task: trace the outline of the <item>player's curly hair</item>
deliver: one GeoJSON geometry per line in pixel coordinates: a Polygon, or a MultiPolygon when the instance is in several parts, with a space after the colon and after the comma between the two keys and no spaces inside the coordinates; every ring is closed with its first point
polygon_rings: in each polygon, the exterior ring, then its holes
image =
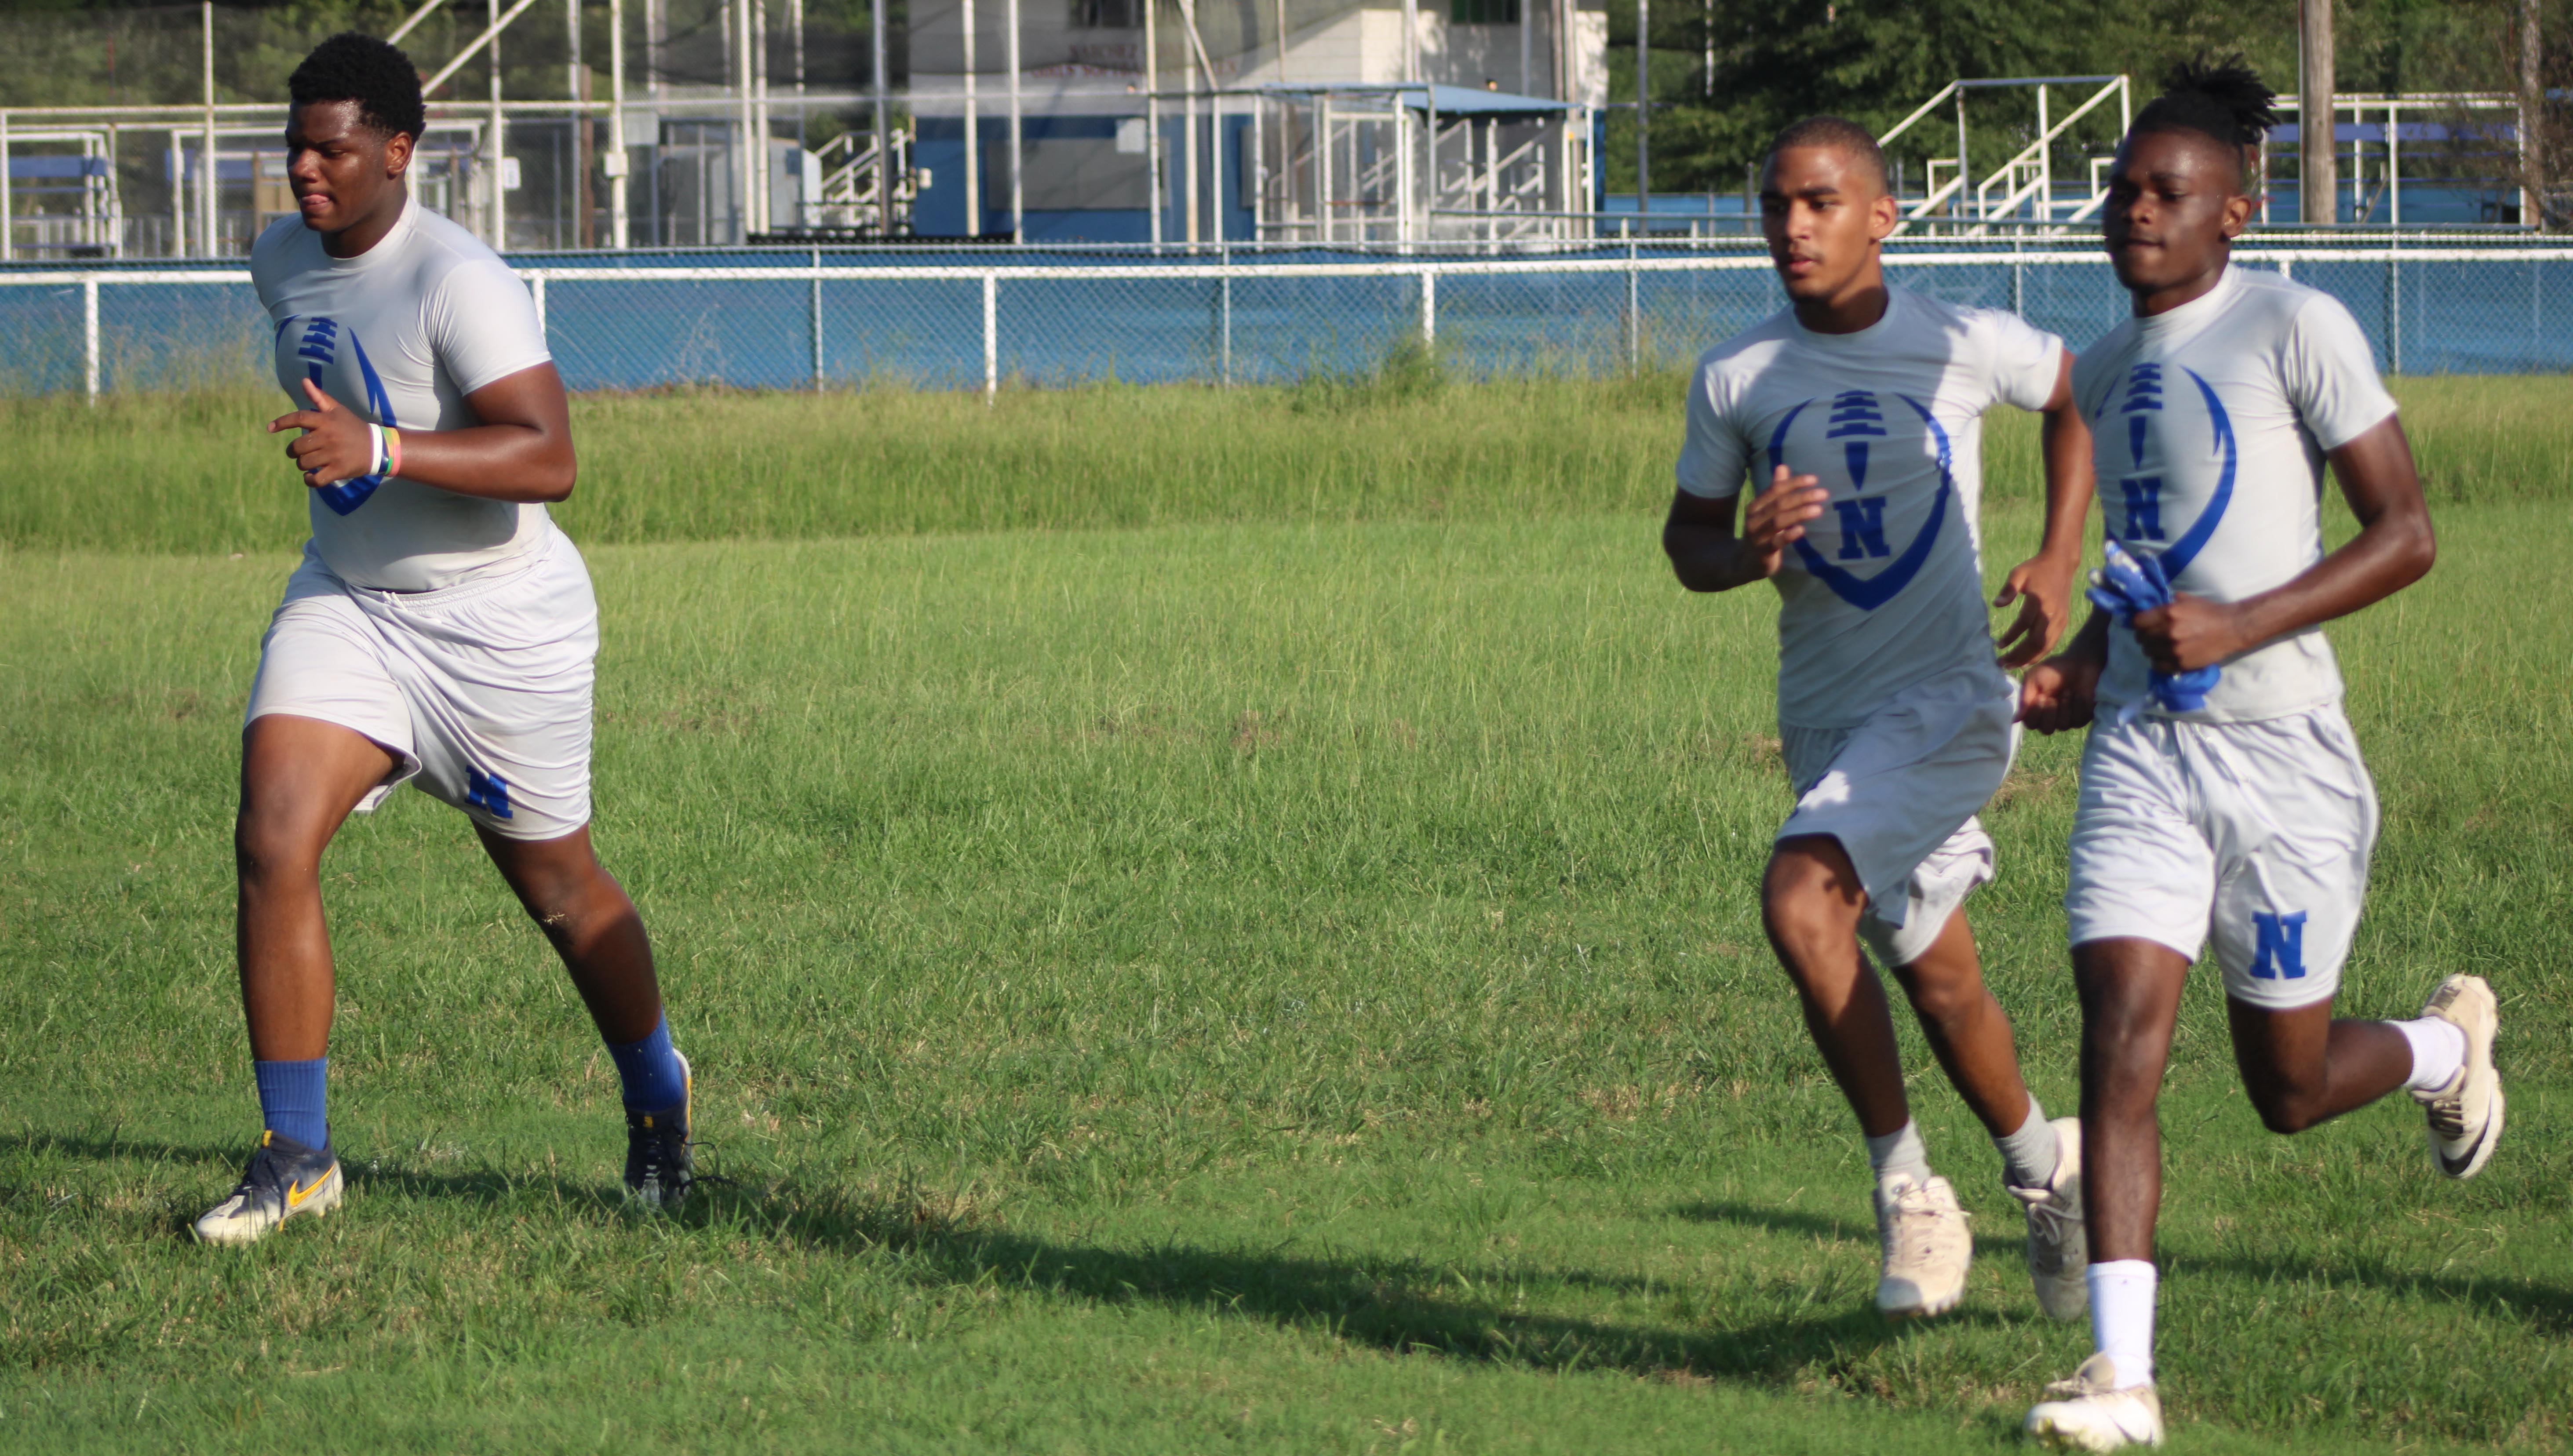
{"type": "Polygon", "coordinates": [[[356,101],[362,122],[388,138],[405,134],[417,140],[426,129],[426,111],[420,75],[404,51],[376,38],[351,30],[333,36],[320,43],[291,74],[288,85],[292,101],[297,104],[332,101],[356,101]]]}
{"type": "Polygon", "coordinates": [[[2247,157],[2247,149],[2257,147],[2280,118],[2273,105],[2276,95],[2237,53],[2215,61],[2201,57],[2175,64],[2168,73],[2164,91],[2141,110],[2132,128],[2133,134],[2186,132],[2207,136],[2247,157]]]}

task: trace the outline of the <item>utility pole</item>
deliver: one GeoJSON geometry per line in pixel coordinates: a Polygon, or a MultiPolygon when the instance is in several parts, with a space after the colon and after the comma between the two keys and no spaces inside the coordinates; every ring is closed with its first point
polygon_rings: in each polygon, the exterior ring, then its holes
{"type": "Polygon", "coordinates": [[[2337,223],[2336,133],[2334,100],[2335,74],[2331,0],[2298,0],[2299,38],[2299,112],[2300,220],[2307,225],[2331,226],[2337,223]]]}
{"type": "Polygon", "coordinates": [[[1638,233],[1642,228],[1649,205],[1649,124],[1650,102],[1649,66],[1649,0],[1636,0],[1636,47],[1637,191],[1638,233]]]}
{"type": "Polygon", "coordinates": [[[2517,128],[2522,190],[2521,225],[2542,231],[2545,227],[2544,204],[2543,94],[2541,73],[2540,0],[2519,0],[2520,71],[2517,128]]]}
{"type": "Polygon", "coordinates": [[[980,177],[976,17],[974,0],[961,0],[964,153],[962,166],[965,217],[964,234],[968,237],[979,237],[983,230],[983,207],[980,177]]]}

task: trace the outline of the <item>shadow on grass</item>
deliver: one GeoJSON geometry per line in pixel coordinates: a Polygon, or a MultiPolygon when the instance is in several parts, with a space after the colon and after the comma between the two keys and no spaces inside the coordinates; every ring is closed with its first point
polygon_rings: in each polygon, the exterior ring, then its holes
{"type": "MultiPolygon", "coordinates": [[[[1399,1353],[1425,1352],[1546,1370],[1612,1369],[1649,1377],[1782,1383],[1809,1379],[1830,1382],[1921,1326],[1892,1325],[1866,1307],[1765,1320],[1728,1329],[1643,1327],[1530,1310],[1519,1290],[1569,1284],[1634,1291],[1640,1281],[1578,1269],[1483,1269],[1394,1255],[1307,1256],[1278,1246],[1226,1248],[1174,1241],[1138,1248],[1105,1247],[1039,1236],[959,1218],[913,1188],[871,1200],[789,1181],[763,1189],[741,1184],[712,1186],[672,1219],[682,1228],[718,1228],[857,1259],[894,1253],[902,1276],[930,1286],[986,1286],[1111,1305],[1155,1303],[1266,1320],[1399,1353]]],[[[2323,1266],[2292,1260],[2227,1256],[2186,1261],[2247,1279],[2329,1278],[2531,1320],[2545,1335],[2573,1335],[2573,1290],[2521,1279],[2426,1276],[2367,1259],[2323,1266]]],[[[614,1182],[574,1179],[548,1169],[428,1172],[393,1156],[348,1168],[353,1192],[495,1205],[533,1200],[592,1217],[632,1216],[614,1182]]],[[[21,1149],[77,1159],[231,1163],[240,1150],[28,1132],[15,1140],[21,1149]]],[[[1675,1216],[1801,1236],[1843,1238],[1869,1231],[1830,1215],[1726,1201],[1682,1206],[1675,1216]]],[[[1940,1323],[2008,1323],[2004,1316],[1968,1309],[1940,1323]]],[[[2016,1253],[2016,1241],[1995,1240],[1995,1252],[2016,1253]]],[[[172,1214],[170,1233],[181,1237],[183,1216],[172,1214]]]]}
{"type": "MultiPolygon", "coordinates": [[[[2228,1253],[2185,1253],[2164,1262],[2184,1269],[2206,1269],[2254,1282],[2282,1279],[2354,1282],[2393,1294],[2465,1305],[2482,1314],[2527,1317],[2541,1334],[2573,1336],[2573,1289],[2514,1277],[2426,1275],[2365,1257],[2323,1264],[2306,1260],[2228,1253]]],[[[1679,1206],[1673,1214],[1690,1220],[1759,1228],[1775,1233],[1834,1238],[1863,1237],[1871,1230],[1827,1214],[1733,1202],[1703,1202],[1679,1206]]],[[[1976,1238],[1978,1255],[2016,1257],[2023,1244],[2016,1238],[1976,1238]]]]}

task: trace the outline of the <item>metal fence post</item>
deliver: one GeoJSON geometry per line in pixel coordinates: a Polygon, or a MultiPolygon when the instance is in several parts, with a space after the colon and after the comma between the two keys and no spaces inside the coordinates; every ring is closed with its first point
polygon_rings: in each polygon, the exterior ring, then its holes
{"type": "Polygon", "coordinates": [[[529,281],[530,294],[541,338],[549,338],[546,278],[542,273],[536,273],[529,281]]]}
{"type": "Polygon", "coordinates": [[[1420,335],[1423,348],[1434,348],[1436,333],[1436,275],[1434,269],[1424,267],[1419,274],[1420,296],[1420,335]]]}
{"type": "Polygon", "coordinates": [[[1641,327],[1640,312],[1639,271],[1636,267],[1636,245],[1630,239],[1629,246],[1628,268],[1626,272],[1627,293],[1626,308],[1626,341],[1627,364],[1630,371],[1640,366],[1640,341],[1641,327]]]}
{"type": "Polygon", "coordinates": [[[1233,381],[1233,266],[1228,253],[1224,263],[1224,271],[1220,279],[1219,311],[1220,317],[1220,381],[1229,387],[1233,381]]]}
{"type": "Polygon", "coordinates": [[[984,389],[987,405],[995,401],[997,388],[997,274],[986,272],[981,277],[984,389]]]}
{"type": "Polygon", "coordinates": [[[85,392],[90,403],[95,404],[101,388],[101,361],[99,311],[99,282],[96,277],[83,279],[83,336],[85,392]]]}
{"type": "Polygon", "coordinates": [[[812,265],[815,271],[810,281],[809,296],[809,320],[811,340],[811,364],[812,385],[817,392],[825,386],[824,324],[822,306],[822,283],[818,250],[812,252],[812,265]]]}
{"type": "Polygon", "coordinates": [[[2403,372],[2403,338],[2399,249],[2390,240],[2386,268],[2386,296],[2389,372],[2399,374],[2403,372]]]}

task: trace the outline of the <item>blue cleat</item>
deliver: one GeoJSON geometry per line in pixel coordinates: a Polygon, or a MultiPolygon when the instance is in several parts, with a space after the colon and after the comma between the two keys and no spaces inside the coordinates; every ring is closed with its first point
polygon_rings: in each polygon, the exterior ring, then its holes
{"type": "Polygon", "coordinates": [[[251,1244],[285,1221],[298,1216],[323,1217],[343,1200],[344,1178],[332,1148],[311,1148],[268,1130],[233,1193],[194,1222],[193,1233],[199,1242],[232,1246],[251,1244]]]}
{"type": "Polygon", "coordinates": [[[627,1107],[628,1154],[623,1177],[629,1200],[650,1208],[674,1208],[683,1201],[694,1182],[690,1113],[693,1082],[685,1057],[679,1056],[684,1088],[682,1102],[672,1107],[649,1112],[627,1107]]]}

